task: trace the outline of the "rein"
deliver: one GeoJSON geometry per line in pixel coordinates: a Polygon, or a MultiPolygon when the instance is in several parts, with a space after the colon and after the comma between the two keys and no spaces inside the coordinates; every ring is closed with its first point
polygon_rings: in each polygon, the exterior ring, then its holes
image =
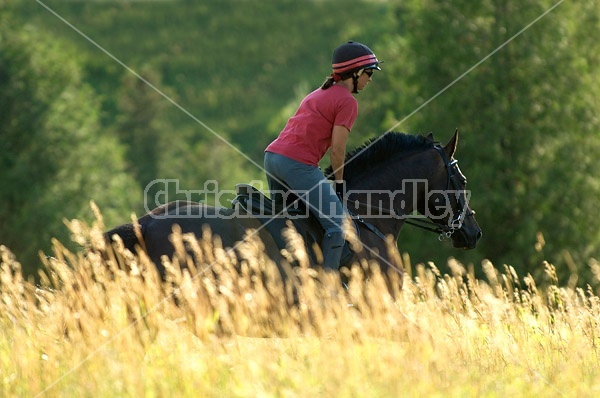
{"type": "MultiPolygon", "coordinates": [[[[435,222],[429,219],[416,218],[404,220],[408,224],[438,234],[438,240],[442,241],[451,237],[456,231],[461,229],[465,218],[475,213],[471,210],[467,213],[467,207],[462,196],[458,200],[459,214],[446,225],[435,222]]],[[[452,186],[457,192],[459,188],[459,184],[456,180],[455,168],[458,163],[455,159],[450,161],[440,145],[436,144],[434,147],[440,155],[446,167],[448,177],[447,178],[446,191],[452,186]]],[[[377,210],[384,214],[399,218],[406,218],[406,216],[400,214],[395,210],[363,203],[356,200],[352,202],[359,207],[367,208],[377,210]]],[[[358,214],[354,214],[350,211],[350,215],[365,226],[379,237],[385,240],[385,236],[374,226],[366,221],[358,214]]]]}

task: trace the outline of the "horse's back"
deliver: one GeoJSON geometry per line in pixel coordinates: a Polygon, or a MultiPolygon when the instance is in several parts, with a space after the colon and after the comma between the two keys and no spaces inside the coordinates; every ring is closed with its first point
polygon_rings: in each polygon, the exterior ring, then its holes
{"type": "Polygon", "coordinates": [[[262,241],[270,257],[280,257],[279,251],[273,238],[261,226],[261,222],[252,216],[241,216],[232,209],[215,207],[201,203],[189,202],[182,202],[175,205],[167,206],[165,211],[157,212],[152,219],[145,223],[144,232],[144,242],[149,256],[159,267],[161,255],[174,256],[174,247],[169,238],[176,228],[184,234],[193,233],[197,239],[202,239],[204,233],[208,230],[213,238],[218,238],[224,248],[234,248],[250,234],[256,234],[262,241]]]}

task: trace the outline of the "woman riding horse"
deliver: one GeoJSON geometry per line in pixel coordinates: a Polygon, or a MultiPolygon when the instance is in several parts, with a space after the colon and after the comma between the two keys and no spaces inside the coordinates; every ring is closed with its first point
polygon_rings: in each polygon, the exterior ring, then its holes
{"type": "MultiPolygon", "coordinates": [[[[376,261],[383,275],[396,274],[401,282],[403,273],[398,248],[394,243],[398,240],[400,231],[405,223],[412,223],[439,234],[440,239],[449,237],[456,248],[473,249],[481,237],[481,231],[468,202],[467,179],[462,173],[454,156],[457,144],[457,132],[445,146],[438,145],[431,135],[427,137],[397,133],[386,133],[347,154],[345,172],[347,207],[353,214],[359,242],[350,263],[376,261]],[[415,210],[424,218],[413,218],[415,210]]],[[[245,254],[241,244],[252,236],[260,237],[266,254],[278,266],[283,278],[290,276],[287,258],[263,222],[254,216],[231,217],[237,213],[234,209],[214,206],[197,202],[175,201],[159,206],[133,223],[118,226],[104,234],[111,244],[117,235],[125,247],[133,252],[144,251],[164,277],[163,256],[173,260],[177,250],[171,238],[174,229],[202,240],[206,230],[210,230],[212,235],[219,238],[220,246],[243,261],[245,254]]],[[[210,269],[215,262],[196,264],[204,269],[210,269]]],[[[312,241],[304,240],[310,250],[312,241]]],[[[331,174],[332,169],[327,169],[325,174],[331,174]]],[[[305,221],[312,223],[312,217],[305,221]]],[[[298,229],[304,238],[305,234],[298,229]]]]}
{"type": "Polygon", "coordinates": [[[317,216],[325,232],[321,245],[323,253],[323,268],[328,269],[338,269],[345,239],[342,224],[346,216],[341,200],[337,195],[343,188],[344,161],[348,136],[357,117],[358,105],[353,95],[364,89],[371,80],[374,70],[380,70],[378,60],[373,52],[363,44],[350,41],[336,48],[333,53],[332,62],[332,73],[320,88],[307,95],[279,135],[265,150],[264,165],[273,201],[281,201],[284,193],[291,190],[304,201],[313,214],[317,216]],[[335,179],[335,191],[317,165],[328,150],[335,179]]]}

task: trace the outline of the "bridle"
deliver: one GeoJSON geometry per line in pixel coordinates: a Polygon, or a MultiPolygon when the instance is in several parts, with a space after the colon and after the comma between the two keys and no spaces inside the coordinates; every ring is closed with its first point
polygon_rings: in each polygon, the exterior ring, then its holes
{"type": "MultiPolygon", "coordinates": [[[[459,194],[457,199],[458,215],[446,224],[439,223],[427,218],[415,218],[406,219],[406,223],[431,232],[437,233],[440,241],[451,238],[454,233],[462,228],[464,221],[467,216],[471,216],[476,213],[468,207],[464,194],[459,194]]],[[[452,187],[455,192],[459,192],[461,187],[459,179],[458,160],[454,159],[450,160],[446,155],[441,145],[437,144],[433,147],[440,155],[444,162],[447,174],[446,192],[452,187]]],[[[351,201],[358,207],[373,209],[378,210],[380,213],[399,218],[406,218],[394,209],[389,209],[356,201],[351,201]]],[[[384,234],[371,224],[367,222],[359,215],[350,212],[351,216],[364,225],[382,239],[385,239],[384,234]]]]}
{"type": "MultiPolygon", "coordinates": [[[[462,228],[464,221],[466,217],[474,215],[475,211],[471,210],[468,206],[465,199],[465,195],[459,193],[457,200],[458,213],[456,217],[448,222],[448,225],[437,223],[429,219],[408,219],[405,223],[439,234],[438,238],[440,241],[451,237],[454,233],[462,228]]],[[[441,146],[436,144],[434,147],[440,155],[444,162],[447,174],[446,192],[452,187],[455,193],[460,191],[460,185],[458,167],[458,160],[454,159],[451,160],[447,158],[446,154],[441,146]]]]}

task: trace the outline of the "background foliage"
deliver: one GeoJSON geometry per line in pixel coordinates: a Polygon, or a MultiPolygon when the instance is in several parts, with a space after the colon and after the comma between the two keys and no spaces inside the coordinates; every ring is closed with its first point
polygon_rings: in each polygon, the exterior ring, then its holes
{"type": "Polygon", "coordinates": [[[178,178],[182,189],[201,189],[206,179],[216,179],[224,190],[238,182],[264,178],[254,163],[262,164],[262,149],[275,137],[302,97],[328,74],[331,49],[349,38],[367,43],[385,63],[368,90],[359,95],[360,111],[350,147],[389,129],[414,133],[432,132],[444,143],[456,126],[462,131],[457,155],[472,192],[472,203],[485,236],[474,252],[458,252],[435,241],[435,237],[412,228],[404,228],[399,244],[417,262],[430,260],[442,265],[449,256],[478,265],[484,259],[513,265],[520,274],[543,272],[542,260],[554,262],[563,281],[576,271],[579,284],[597,282],[587,262],[598,255],[600,236],[594,216],[600,189],[600,173],[594,163],[600,144],[598,112],[600,10],[594,1],[565,2],[515,37],[518,33],[556,3],[544,0],[420,1],[154,1],[42,2],[162,92],[154,90],[35,1],[0,1],[0,63],[1,207],[0,241],[15,251],[29,273],[38,268],[37,250],[47,248],[51,237],[65,235],[62,218],[86,218],[90,198],[99,204],[109,226],[128,221],[130,212],[142,213],[144,187],[155,178],[178,178]],[[501,46],[505,45],[455,83],[451,83],[501,46]],[[218,137],[229,141],[248,157],[241,156],[218,137]]]}

